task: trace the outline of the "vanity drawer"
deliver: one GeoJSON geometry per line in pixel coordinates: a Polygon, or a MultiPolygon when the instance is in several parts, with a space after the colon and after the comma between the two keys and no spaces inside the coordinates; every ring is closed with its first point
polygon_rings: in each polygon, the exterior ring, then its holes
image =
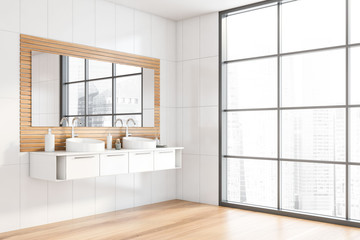
{"type": "Polygon", "coordinates": [[[78,156],[74,156],[58,157],[57,166],[57,179],[62,180],[66,180],[86,178],[95,177],[99,176],[99,155],[80,155],[78,156]]]}
{"type": "Polygon", "coordinates": [[[154,155],[153,151],[144,151],[142,152],[130,152],[129,155],[129,172],[140,172],[153,171],[153,161],[154,155]]]}
{"type": "Polygon", "coordinates": [[[100,176],[112,175],[116,175],[126,173],[130,172],[129,171],[129,162],[128,153],[115,153],[113,154],[102,154],[100,157],[100,176]]]}
{"type": "Polygon", "coordinates": [[[155,153],[154,160],[154,170],[175,169],[174,168],[176,167],[175,162],[175,150],[164,150],[160,151],[156,151],[155,153]]]}

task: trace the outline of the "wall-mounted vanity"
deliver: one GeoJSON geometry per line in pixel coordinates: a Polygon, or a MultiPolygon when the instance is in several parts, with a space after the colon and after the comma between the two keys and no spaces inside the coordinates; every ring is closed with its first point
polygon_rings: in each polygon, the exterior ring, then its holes
{"type": "Polygon", "coordinates": [[[38,179],[52,181],[61,181],[95,177],[102,176],[116,175],[130,173],[155,171],[181,168],[181,150],[184,148],[170,147],[171,148],[139,149],[108,150],[101,152],[68,152],[64,151],[50,152],[34,152],[30,153],[30,177],[38,179]]]}
{"type": "Polygon", "coordinates": [[[25,35],[20,36],[20,67],[21,71],[20,84],[20,130],[21,152],[30,152],[30,176],[39,179],[53,181],[61,181],[92,177],[181,168],[181,148],[172,147],[168,148],[146,148],[146,140],[160,137],[160,61],[157,59],[70,43],[63,42],[25,35]],[[86,148],[67,148],[65,144],[83,144],[94,141],[105,141],[108,134],[113,136],[113,145],[116,139],[122,139],[128,131],[132,134],[132,138],[123,140],[127,146],[134,149],[110,150],[99,149],[95,151],[89,144],[86,148]],[[55,152],[44,152],[44,138],[49,128],[55,136],[55,152]],[[124,127],[130,118],[134,120],[131,126],[124,127]],[[73,139],[85,141],[68,141],[73,139]]]}

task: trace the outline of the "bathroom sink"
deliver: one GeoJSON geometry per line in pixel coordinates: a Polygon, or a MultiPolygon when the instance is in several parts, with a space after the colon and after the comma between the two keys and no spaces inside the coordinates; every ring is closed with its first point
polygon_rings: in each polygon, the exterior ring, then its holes
{"type": "Polygon", "coordinates": [[[156,147],[156,140],[146,138],[136,137],[124,137],[123,140],[123,148],[126,149],[155,149],[156,147]]]}
{"type": "Polygon", "coordinates": [[[69,138],[67,139],[66,140],[66,151],[69,152],[91,152],[104,151],[105,149],[105,142],[100,140],[93,139],[87,138],[69,138]]]}

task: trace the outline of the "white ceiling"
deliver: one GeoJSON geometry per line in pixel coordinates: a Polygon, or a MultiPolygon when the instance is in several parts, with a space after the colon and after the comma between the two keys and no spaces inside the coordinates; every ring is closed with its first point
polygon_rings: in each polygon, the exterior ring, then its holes
{"type": "Polygon", "coordinates": [[[157,15],[166,18],[174,20],[178,20],[185,19],[209,13],[214,12],[220,11],[261,1],[262,0],[117,0],[118,4],[139,10],[157,15]]]}

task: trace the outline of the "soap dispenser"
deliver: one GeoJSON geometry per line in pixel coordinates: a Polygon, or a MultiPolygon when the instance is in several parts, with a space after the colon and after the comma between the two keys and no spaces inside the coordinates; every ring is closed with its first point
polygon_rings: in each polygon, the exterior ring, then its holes
{"type": "Polygon", "coordinates": [[[112,150],[112,135],[109,133],[107,137],[107,150],[112,150]]]}
{"type": "Polygon", "coordinates": [[[55,136],[52,134],[51,129],[48,129],[48,133],[49,134],[45,135],[45,151],[47,152],[51,152],[55,151],[55,136]]]}

